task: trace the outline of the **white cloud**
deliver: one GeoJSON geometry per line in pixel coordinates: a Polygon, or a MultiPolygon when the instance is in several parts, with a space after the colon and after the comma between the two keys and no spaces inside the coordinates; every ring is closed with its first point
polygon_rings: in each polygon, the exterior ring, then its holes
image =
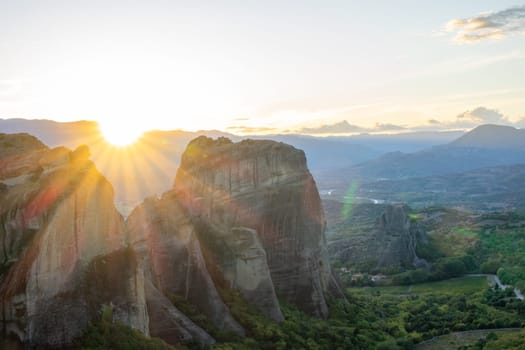
{"type": "Polygon", "coordinates": [[[489,39],[501,39],[513,34],[521,34],[525,33],[525,6],[518,6],[496,12],[483,13],[469,18],[459,19],[453,19],[446,24],[446,31],[455,33],[454,40],[458,42],[471,43],[489,39]]]}
{"type": "Polygon", "coordinates": [[[484,107],[477,107],[475,109],[463,112],[456,117],[456,121],[452,124],[461,127],[471,127],[483,124],[512,124],[507,117],[497,110],[491,109],[484,107]]]}
{"type": "Polygon", "coordinates": [[[299,130],[300,133],[309,134],[328,134],[357,133],[366,131],[366,129],[362,127],[355,125],[350,124],[345,120],[332,124],[325,124],[318,127],[305,127],[299,130]]]}
{"type": "Polygon", "coordinates": [[[316,127],[304,127],[297,132],[307,134],[349,134],[353,133],[374,132],[397,131],[405,130],[406,128],[403,126],[398,125],[389,123],[381,123],[379,122],[375,123],[374,127],[369,128],[351,124],[345,120],[331,124],[326,124],[316,127]]]}
{"type": "Polygon", "coordinates": [[[368,130],[371,131],[399,131],[404,130],[407,128],[406,127],[394,124],[388,123],[376,123],[374,128],[368,130]]]}

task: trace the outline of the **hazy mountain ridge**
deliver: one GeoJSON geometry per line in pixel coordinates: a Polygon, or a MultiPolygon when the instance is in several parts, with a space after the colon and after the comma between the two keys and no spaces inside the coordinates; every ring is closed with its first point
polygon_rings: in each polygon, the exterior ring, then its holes
{"type": "Polygon", "coordinates": [[[460,172],[485,167],[525,163],[525,130],[518,129],[508,126],[485,124],[477,127],[449,143],[412,153],[395,152],[386,154],[376,159],[351,167],[354,171],[364,177],[371,178],[385,178],[390,179],[443,174],[460,172]]]}
{"type": "Polygon", "coordinates": [[[471,147],[489,149],[525,149],[525,129],[517,129],[513,127],[501,125],[487,124],[478,127],[449,144],[455,147],[471,147]]]}
{"type": "MultiPolygon", "coordinates": [[[[325,191],[330,189],[332,194],[341,200],[352,183],[358,184],[357,195],[370,198],[412,202],[419,199],[406,196],[404,192],[422,192],[418,188],[436,192],[443,192],[443,199],[438,203],[446,205],[446,188],[454,187],[453,181],[464,181],[465,187],[462,192],[474,196],[490,195],[485,198],[488,202],[499,199],[489,197],[492,195],[501,195],[497,190],[500,179],[505,193],[510,195],[509,199],[513,203],[522,189],[520,183],[513,176],[513,171],[522,172],[520,167],[513,168],[509,166],[525,164],[525,147],[521,147],[523,131],[515,128],[490,125],[484,125],[473,130],[451,143],[412,153],[395,152],[386,154],[376,159],[334,172],[330,171],[320,173],[317,178],[320,189],[325,191]],[[509,142],[503,141],[509,133],[515,136],[509,138],[509,142]],[[498,141],[486,142],[487,135],[498,141]],[[469,179],[478,184],[478,188],[468,183],[469,179]],[[487,168],[494,168],[484,177],[487,168]],[[487,179],[484,185],[480,183],[483,179],[487,179]],[[491,187],[494,191],[487,192],[491,187]],[[431,188],[434,183],[437,187],[431,188]]],[[[451,193],[453,197],[462,193],[451,193]]]]}
{"type": "Polygon", "coordinates": [[[238,136],[218,131],[206,131],[190,132],[181,130],[165,131],[150,131],[145,133],[136,146],[131,146],[128,151],[116,150],[110,147],[103,138],[95,122],[84,121],[63,123],[47,120],[0,119],[0,132],[28,132],[38,137],[49,146],[62,145],[73,149],[84,143],[90,147],[93,159],[100,170],[115,186],[116,200],[123,211],[127,213],[137,203],[147,196],[161,193],[173,183],[173,176],[178,168],[181,154],[190,140],[200,135],[215,137],[225,136],[235,141],[249,138],[256,139],[270,139],[290,144],[305,151],[309,168],[316,178],[328,169],[333,170],[373,159],[393,148],[408,151],[413,151],[450,141],[462,133],[460,132],[435,132],[407,133],[392,135],[369,135],[318,137],[291,134],[279,135],[266,135],[238,136]],[[123,169],[130,166],[120,164],[123,158],[141,171],[124,171],[123,169]],[[150,180],[146,181],[139,174],[144,170],[148,175],[150,180]],[[148,169],[159,168],[153,172],[148,169]]]}

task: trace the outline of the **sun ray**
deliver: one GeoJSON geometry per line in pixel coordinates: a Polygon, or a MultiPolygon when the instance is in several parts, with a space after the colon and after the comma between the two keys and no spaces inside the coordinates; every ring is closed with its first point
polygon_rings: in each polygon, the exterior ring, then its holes
{"type": "Polygon", "coordinates": [[[106,141],[112,145],[118,147],[123,147],[130,146],[137,142],[144,132],[143,128],[138,126],[131,122],[126,122],[120,123],[103,121],[99,123],[99,128],[101,133],[106,141]]]}

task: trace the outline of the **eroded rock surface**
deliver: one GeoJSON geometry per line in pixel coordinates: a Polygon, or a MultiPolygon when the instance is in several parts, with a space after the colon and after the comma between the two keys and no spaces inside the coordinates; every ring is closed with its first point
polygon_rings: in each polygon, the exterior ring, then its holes
{"type": "Polygon", "coordinates": [[[416,246],[418,242],[426,237],[425,232],[409,218],[410,210],[407,206],[399,204],[393,205],[361,204],[354,208],[347,218],[335,225],[333,229],[340,231],[334,234],[342,238],[334,238],[329,245],[330,254],[331,258],[338,261],[346,266],[352,267],[355,271],[394,271],[405,268],[425,266],[425,262],[418,258],[416,254],[416,246]]]}
{"type": "Polygon", "coordinates": [[[68,344],[83,332],[89,321],[97,317],[102,304],[113,305],[115,316],[148,335],[148,321],[141,277],[133,261],[134,256],[125,254],[124,221],[113,205],[113,189],[88,158],[89,150],[83,146],[72,152],[64,148],[49,149],[28,135],[3,135],[3,146],[9,148],[9,152],[2,151],[0,176],[3,191],[0,200],[0,254],[1,272],[0,297],[6,332],[16,336],[28,346],[57,347],[68,344]],[[120,269],[114,271],[101,269],[103,259],[119,261],[120,269]],[[91,292],[101,290],[111,291],[103,294],[91,292]],[[37,147],[26,147],[31,144],[37,147]]]}
{"type": "Polygon", "coordinates": [[[160,199],[148,199],[131,213],[127,221],[129,237],[136,251],[144,251],[144,268],[153,287],[168,297],[174,294],[181,296],[197,307],[219,329],[232,331],[240,335],[244,335],[244,330],[234,319],[221,298],[206,266],[194,224],[173,193],[168,192],[160,199]]]}
{"type": "Polygon", "coordinates": [[[159,198],[149,198],[135,208],[125,223],[113,204],[113,188],[89,160],[90,152],[86,145],[71,151],[63,147],[50,149],[32,136],[25,134],[12,135],[0,134],[0,298],[5,336],[16,337],[28,347],[59,348],[67,346],[83,333],[89,323],[101,317],[101,311],[110,306],[114,322],[122,322],[148,335],[157,336],[173,344],[189,341],[212,345],[215,340],[176,307],[177,300],[183,299],[197,308],[217,329],[242,335],[246,332],[233,316],[222,297],[233,290],[238,290],[244,298],[272,320],[283,321],[278,296],[311,314],[323,317],[327,315],[325,296],[331,276],[324,235],[325,226],[323,212],[315,183],[307,168],[304,153],[288,145],[269,141],[246,141],[235,143],[223,138],[216,140],[200,137],[191,142],[184,154],[174,187],[159,198]]]}
{"type": "Polygon", "coordinates": [[[200,137],[190,142],[184,154],[175,182],[174,189],[183,205],[203,228],[198,232],[206,246],[207,258],[220,269],[221,274],[246,295],[259,295],[259,299],[252,297],[250,301],[256,303],[261,300],[260,308],[279,319],[278,312],[270,306],[272,289],[264,269],[262,254],[264,249],[272,283],[276,294],[314,315],[327,316],[327,309],[324,294],[327,289],[330,276],[324,233],[325,224],[323,210],[315,183],[307,168],[304,152],[283,143],[247,140],[236,143],[224,138],[215,140],[205,137],[200,137]],[[231,248],[239,239],[241,233],[250,247],[246,253],[258,259],[249,266],[242,267],[239,249],[231,248]],[[256,274],[247,274],[245,269],[257,269],[256,274]]]}

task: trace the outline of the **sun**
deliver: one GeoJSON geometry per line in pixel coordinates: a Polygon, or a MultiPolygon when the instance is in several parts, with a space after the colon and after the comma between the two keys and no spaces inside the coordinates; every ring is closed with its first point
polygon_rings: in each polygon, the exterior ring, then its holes
{"type": "Polygon", "coordinates": [[[117,147],[124,147],[129,146],[136,142],[140,138],[144,132],[144,130],[131,123],[123,122],[119,123],[99,122],[99,128],[105,140],[109,143],[117,147]]]}

